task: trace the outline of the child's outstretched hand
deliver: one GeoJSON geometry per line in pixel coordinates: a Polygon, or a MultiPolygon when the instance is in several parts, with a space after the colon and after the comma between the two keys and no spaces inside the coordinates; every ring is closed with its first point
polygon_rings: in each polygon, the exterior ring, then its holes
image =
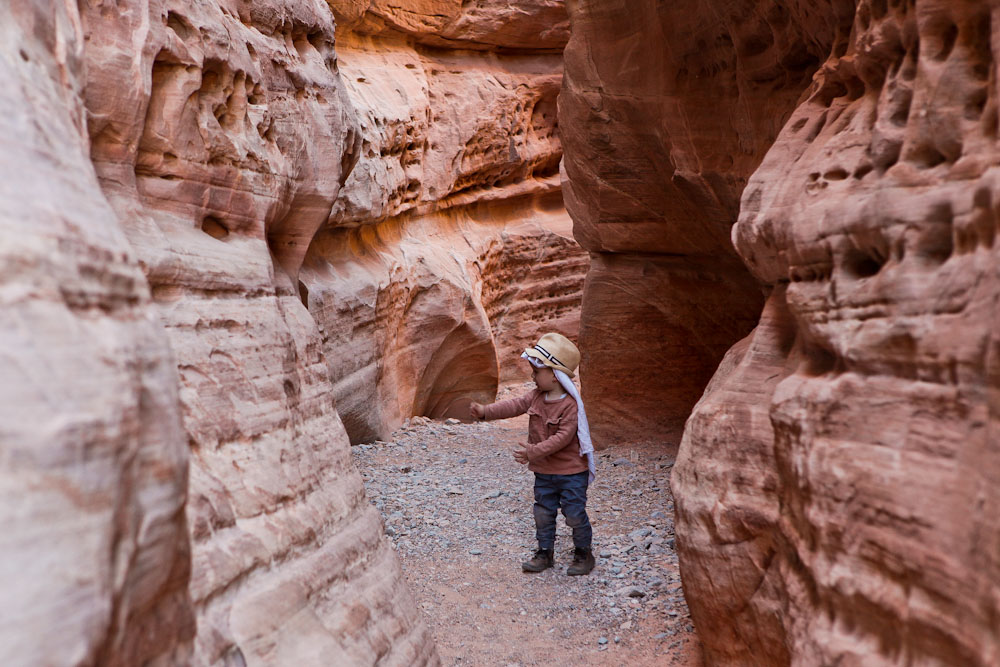
{"type": "Polygon", "coordinates": [[[521,464],[526,464],[529,462],[527,456],[527,444],[519,442],[517,446],[513,452],[513,457],[515,461],[521,464]]]}
{"type": "Polygon", "coordinates": [[[484,406],[473,401],[470,405],[470,413],[473,419],[482,419],[485,414],[484,406]]]}

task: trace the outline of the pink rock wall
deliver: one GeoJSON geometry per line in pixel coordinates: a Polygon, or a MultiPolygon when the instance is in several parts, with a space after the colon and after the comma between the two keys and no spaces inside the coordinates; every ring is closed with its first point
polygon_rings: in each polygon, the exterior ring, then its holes
{"type": "Polygon", "coordinates": [[[152,310],[149,287],[118,219],[102,193],[89,158],[85,124],[83,39],[77,14],[65,3],[33,2],[0,5],[0,137],[0,388],[0,591],[0,663],[7,665],[121,665],[190,663],[195,626],[189,595],[190,551],[184,512],[188,454],[180,417],[176,372],[168,341],[152,310]]]}
{"type": "Polygon", "coordinates": [[[858,1],[849,39],[840,40],[746,188],[733,239],[753,274],[773,288],[761,323],[750,337],[731,351],[688,423],[672,482],[678,501],[677,529],[685,591],[708,655],[714,664],[994,665],[1000,662],[1000,497],[996,482],[1000,473],[1000,277],[998,271],[997,90],[996,3],[858,1]]]}
{"type": "Polygon", "coordinates": [[[580,341],[583,354],[582,377],[595,431],[601,438],[678,437],[684,421],[729,346],[752,329],[763,302],[758,286],[738,260],[728,239],[744,185],[774,139],[830,45],[840,23],[828,3],[679,3],[582,1],[571,4],[572,37],[566,49],[566,76],[559,102],[559,120],[566,151],[564,166],[565,197],[577,239],[593,256],[584,296],[580,341]]]}
{"type": "Polygon", "coordinates": [[[561,3],[429,2],[404,10],[381,3],[332,3],[338,19],[338,57],[345,88],[360,117],[358,163],[346,181],[327,225],[310,248],[299,291],[320,325],[340,412],[353,442],[385,437],[408,415],[466,416],[469,400],[492,401],[499,380],[528,375],[519,352],[547,329],[578,337],[579,303],[588,257],[573,240],[557,173],[562,152],[555,113],[568,23],[561,3]]]}
{"type": "Polygon", "coordinates": [[[119,1],[93,0],[75,7],[44,2],[1,9],[6,38],[0,71],[7,152],[2,157],[2,332],[12,356],[4,362],[5,554],[12,554],[0,644],[5,664],[418,664],[437,663],[435,651],[349,457],[349,440],[335,402],[343,388],[346,421],[383,429],[414,413],[453,414],[457,398],[490,398],[501,373],[516,374],[518,349],[548,328],[575,336],[587,256],[572,239],[556,172],[561,154],[554,109],[568,24],[561,3],[425,3],[405,10],[380,3],[119,1]],[[348,369],[371,353],[379,382],[352,386],[348,369]],[[334,13],[344,25],[342,57],[334,49],[334,13]]]}
{"type": "Polygon", "coordinates": [[[145,269],[156,308],[176,357],[180,383],[179,403],[191,461],[187,513],[192,551],[190,593],[198,625],[192,661],[197,664],[328,664],[331,659],[356,664],[417,664],[436,661],[430,637],[419,619],[375,510],[367,504],[359,475],[350,462],[348,440],[330,393],[331,379],[318,327],[301,302],[297,286],[300,265],[314,235],[326,221],[359,150],[357,119],[337,70],[332,12],[319,0],[267,3],[193,3],[164,1],[83,4],[87,63],[86,104],[93,159],[100,181],[145,269]]]}

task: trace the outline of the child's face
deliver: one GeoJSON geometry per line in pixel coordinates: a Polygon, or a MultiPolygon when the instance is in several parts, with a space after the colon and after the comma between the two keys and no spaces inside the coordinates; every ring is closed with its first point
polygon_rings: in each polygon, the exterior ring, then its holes
{"type": "Polygon", "coordinates": [[[532,365],[532,379],[539,389],[546,392],[554,391],[560,386],[553,370],[547,367],[543,368],[537,368],[532,365]]]}

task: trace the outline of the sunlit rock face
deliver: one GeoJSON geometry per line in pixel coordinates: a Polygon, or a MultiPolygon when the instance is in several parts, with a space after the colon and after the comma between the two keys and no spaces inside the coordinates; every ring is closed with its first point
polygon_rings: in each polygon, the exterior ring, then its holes
{"type": "Polygon", "coordinates": [[[730,345],[751,331],[763,303],[759,287],[734,254],[728,234],[737,217],[741,192],[827,53],[841,22],[828,3],[733,3],[582,0],[571,5],[572,37],[566,49],[566,78],[559,102],[559,121],[566,153],[564,164],[565,197],[577,239],[593,256],[584,296],[580,346],[583,353],[582,378],[595,431],[606,439],[657,436],[676,441],[685,419],[730,345]]]}
{"type": "Polygon", "coordinates": [[[155,0],[151,2],[81,2],[87,77],[84,93],[93,160],[101,184],[145,270],[156,311],[169,337],[179,372],[179,400],[191,462],[187,512],[192,552],[190,595],[197,621],[193,664],[217,664],[417,664],[436,660],[429,636],[408,593],[376,512],[366,501],[360,477],[351,465],[348,439],[336,410],[321,332],[300,299],[297,277],[308,246],[324,223],[361,147],[358,120],[337,70],[333,13],[322,0],[196,3],[155,0]]]}
{"type": "Polygon", "coordinates": [[[849,39],[840,40],[748,185],[733,236],[737,249],[757,278],[773,287],[761,323],[747,340],[733,348],[689,421],[672,482],[678,501],[677,531],[686,596],[713,664],[995,665],[1000,661],[1000,448],[1000,287],[997,62],[995,3],[859,1],[849,39]]]}
{"type": "Polygon", "coordinates": [[[528,365],[518,359],[521,350],[548,330],[578,338],[580,297],[588,256],[572,239],[571,224],[562,203],[558,167],[562,153],[555,112],[569,23],[561,2],[422,2],[404,9],[383,2],[331,2],[338,21],[338,57],[347,95],[359,113],[358,163],[348,177],[326,225],[311,246],[300,277],[299,292],[321,328],[339,410],[353,442],[382,438],[410,414],[467,417],[469,400],[491,401],[499,379],[526,378],[528,365]]]}
{"type": "Polygon", "coordinates": [[[166,336],[154,317],[148,285],[116,215],[102,194],[88,155],[83,98],[83,37],[70,4],[39,2],[3,4],[0,10],[0,236],[0,577],[0,663],[7,665],[189,665],[195,628],[188,592],[190,553],[183,507],[187,485],[187,448],[180,420],[176,371],[166,336]]]}

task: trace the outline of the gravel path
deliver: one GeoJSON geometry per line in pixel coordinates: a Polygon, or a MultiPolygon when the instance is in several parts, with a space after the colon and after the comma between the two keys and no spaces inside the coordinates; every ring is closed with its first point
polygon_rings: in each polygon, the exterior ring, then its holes
{"type": "MultiPolygon", "coordinates": [[[[689,618],[673,547],[673,507],[668,480],[673,460],[662,443],[642,443],[600,451],[597,477],[588,494],[588,512],[594,527],[597,567],[589,576],[567,577],[564,572],[572,557],[571,532],[559,515],[555,567],[539,574],[522,574],[519,564],[535,550],[531,472],[511,459],[511,447],[526,436],[527,416],[508,420],[476,424],[443,423],[416,417],[393,435],[392,441],[354,446],[355,461],[364,476],[368,497],[382,513],[386,532],[396,549],[410,585],[435,636],[444,665],[700,665],[700,649],[689,618]]],[[[529,390],[531,383],[505,388],[500,399],[529,390]]]]}

